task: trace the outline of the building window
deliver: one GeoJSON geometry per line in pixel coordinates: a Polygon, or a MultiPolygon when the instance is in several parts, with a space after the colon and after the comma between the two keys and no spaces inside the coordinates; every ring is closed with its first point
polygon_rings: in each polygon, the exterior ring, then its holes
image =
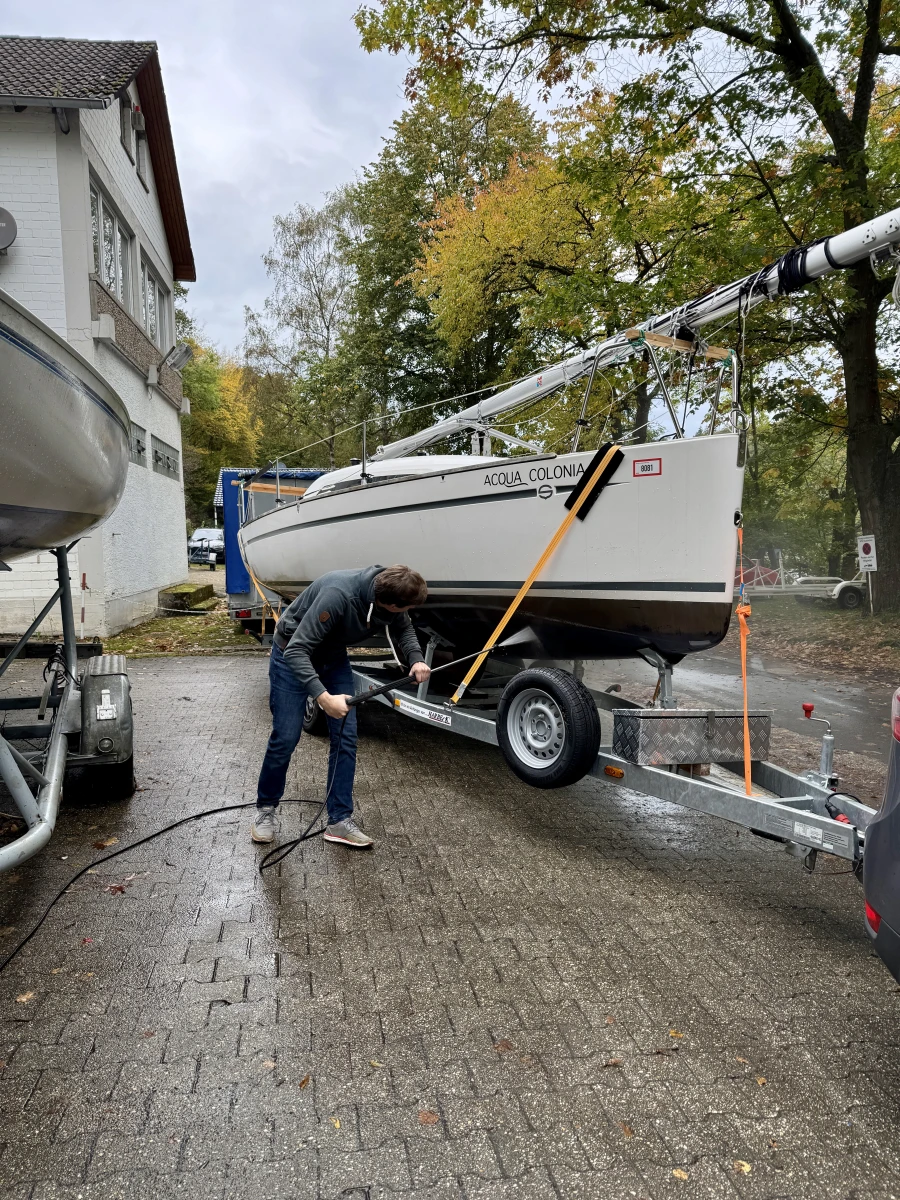
{"type": "Polygon", "coordinates": [[[138,465],[147,467],[147,435],[145,429],[133,423],[131,427],[130,461],[138,465]]]}
{"type": "Polygon", "coordinates": [[[179,451],[152,435],[151,439],[153,470],[177,480],[180,479],[179,461],[180,457],[179,451]]]}
{"type": "Polygon", "coordinates": [[[106,288],[117,297],[126,309],[130,309],[130,263],[131,237],[115,210],[101,191],[92,185],[90,189],[91,220],[92,230],[94,271],[106,288]]]}
{"type": "Polygon", "coordinates": [[[169,296],[146,261],[142,261],[141,276],[142,323],[149,337],[160,349],[167,349],[169,345],[169,296]]]}
{"type": "Polygon", "coordinates": [[[149,191],[148,174],[148,148],[146,135],[142,132],[136,133],[136,158],[135,158],[137,174],[145,190],[149,191]]]}
{"type": "Polygon", "coordinates": [[[120,97],[120,134],[122,144],[131,162],[135,162],[134,141],[134,135],[132,119],[132,103],[130,98],[127,94],[120,97]]]}

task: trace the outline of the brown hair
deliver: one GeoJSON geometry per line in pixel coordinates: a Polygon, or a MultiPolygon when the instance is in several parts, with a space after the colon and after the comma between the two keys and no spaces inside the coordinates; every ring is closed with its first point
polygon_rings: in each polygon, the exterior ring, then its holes
{"type": "Polygon", "coordinates": [[[391,605],[399,607],[408,607],[424,604],[427,597],[427,584],[422,575],[405,565],[392,565],[379,573],[374,580],[374,593],[376,602],[383,605],[391,605]]]}

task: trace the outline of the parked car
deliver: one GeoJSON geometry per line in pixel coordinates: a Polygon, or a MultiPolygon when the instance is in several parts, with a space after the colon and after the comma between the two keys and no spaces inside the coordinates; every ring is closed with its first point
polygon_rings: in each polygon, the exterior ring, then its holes
{"type": "Polygon", "coordinates": [[[894,977],[900,982],[900,687],[892,699],[891,726],[892,739],[887,781],[881,808],[866,830],[863,880],[865,897],[865,924],[876,950],[894,977]]]}
{"type": "Polygon", "coordinates": [[[867,594],[867,583],[863,574],[859,573],[851,580],[844,580],[840,577],[801,576],[791,584],[791,592],[799,602],[815,599],[829,599],[835,601],[842,609],[856,609],[864,604],[867,594]]]}
{"type": "Polygon", "coordinates": [[[207,562],[209,558],[203,557],[211,553],[215,553],[217,562],[224,562],[225,554],[224,534],[222,529],[214,528],[197,528],[188,540],[189,560],[207,562]]]}

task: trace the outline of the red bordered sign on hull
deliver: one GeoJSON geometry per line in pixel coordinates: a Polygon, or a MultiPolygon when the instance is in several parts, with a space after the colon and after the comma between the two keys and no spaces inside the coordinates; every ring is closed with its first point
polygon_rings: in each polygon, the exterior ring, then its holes
{"type": "Polygon", "coordinates": [[[662,475],[662,460],[658,457],[653,458],[637,459],[633,460],[633,477],[638,478],[657,476],[662,475]]]}

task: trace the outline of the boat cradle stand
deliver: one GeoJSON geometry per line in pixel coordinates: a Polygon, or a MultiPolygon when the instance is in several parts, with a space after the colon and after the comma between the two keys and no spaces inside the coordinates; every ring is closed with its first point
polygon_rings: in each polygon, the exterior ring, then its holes
{"type": "MultiPolygon", "coordinates": [[[[657,765],[632,761],[615,752],[612,745],[600,745],[596,758],[587,773],[609,783],[731,822],[782,845],[789,854],[802,860],[807,870],[813,871],[819,851],[848,860],[860,878],[865,846],[865,831],[877,811],[830,787],[835,777],[812,771],[802,776],[761,758],[752,762],[753,795],[745,794],[742,761],[712,763],[709,774],[699,775],[690,767],[673,763],[657,765]]],[[[427,683],[420,685],[415,696],[402,690],[373,698],[401,715],[491,745],[502,746],[498,733],[498,700],[510,678],[482,677],[477,692],[455,705],[442,698],[429,698],[427,683]]],[[[590,692],[599,710],[613,715],[636,709],[657,721],[697,712],[675,708],[671,665],[651,651],[648,660],[660,671],[659,710],[650,714],[639,705],[610,692],[590,692]]],[[[397,664],[368,661],[351,660],[356,696],[384,685],[385,672],[397,664]]],[[[698,718],[713,721],[718,714],[701,712],[698,718]]],[[[430,643],[425,658],[429,661],[437,644],[430,643]]]]}
{"type": "Polygon", "coordinates": [[[79,784],[91,783],[104,800],[119,800],[134,793],[132,708],[125,659],[121,654],[90,657],[80,678],[67,553],[74,544],[52,550],[57,560],[57,589],[0,665],[0,678],[13,664],[58,602],[64,639],[54,649],[44,673],[46,682],[41,695],[0,696],[0,720],[6,713],[38,710],[36,723],[0,725],[0,776],[26,826],[25,832],[0,849],[0,873],[24,862],[47,844],[55,827],[67,768],[81,768],[79,784]],[[41,749],[19,748],[13,743],[42,743],[41,749]]]}

